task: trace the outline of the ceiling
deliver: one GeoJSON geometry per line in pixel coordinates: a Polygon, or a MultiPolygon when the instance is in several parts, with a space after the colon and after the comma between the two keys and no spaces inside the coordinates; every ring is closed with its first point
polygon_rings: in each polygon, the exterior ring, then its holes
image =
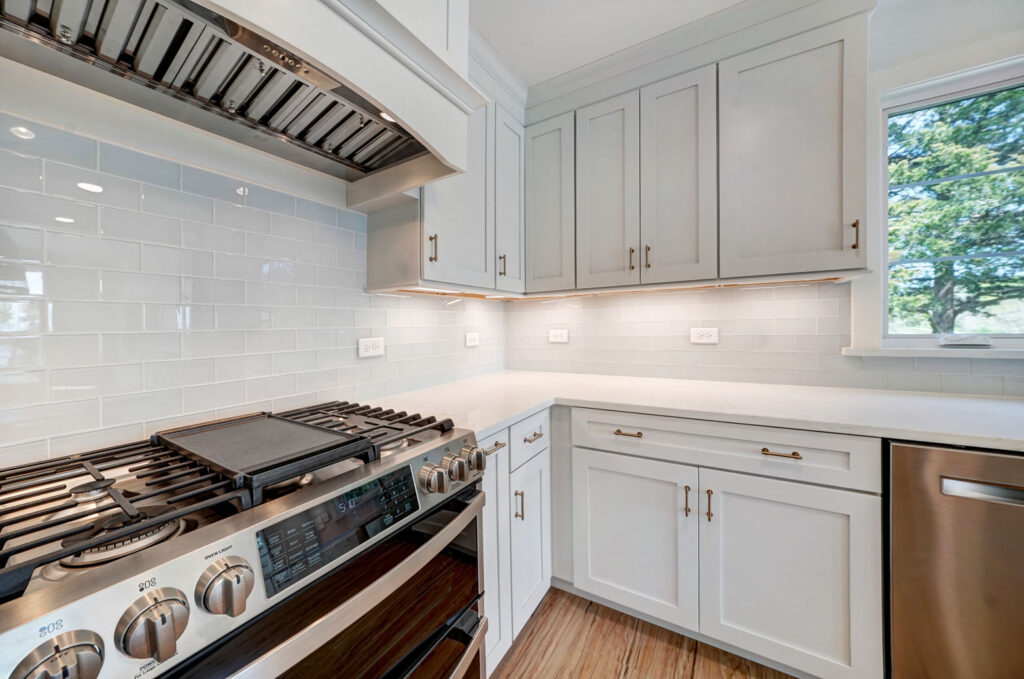
{"type": "Polygon", "coordinates": [[[737,4],[744,0],[470,0],[470,20],[473,25],[503,58],[514,73],[531,86],[737,4]]]}

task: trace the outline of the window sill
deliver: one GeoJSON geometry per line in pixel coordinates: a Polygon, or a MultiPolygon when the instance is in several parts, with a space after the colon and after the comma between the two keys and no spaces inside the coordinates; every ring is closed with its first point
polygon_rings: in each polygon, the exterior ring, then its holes
{"type": "Polygon", "coordinates": [[[846,347],[842,349],[842,354],[848,356],[877,357],[908,357],[990,359],[1024,359],[1024,349],[992,348],[923,347],[893,347],[871,348],[846,347]]]}

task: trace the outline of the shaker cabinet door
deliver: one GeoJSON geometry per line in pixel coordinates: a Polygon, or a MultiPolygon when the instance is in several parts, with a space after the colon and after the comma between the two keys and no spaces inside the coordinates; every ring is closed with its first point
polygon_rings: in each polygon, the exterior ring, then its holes
{"type": "Polygon", "coordinates": [[[426,185],[422,190],[422,251],[422,278],[431,281],[493,289],[495,281],[494,256],[494,224],[488,213],[486,192],[487,156],[487,107],[482,107],[471,115],[469,121],[469,154],[467,172],[426,185]]]}
{"type": "Polygon", "coordinates": [[[575,254],[575,188],[574,177],[575,139],[574,113],[570,112],[557,117],[531,125],[525,131],[525,285],[526,292],[536,292],[570,290],[576,287],[575,254]]]}
{"type": "Polygon", "coordinates": [[[865,267],[866,157],[866,17],[854,17],[726,59],[719,64],[720,275],[724,278],[759,275],[800,273],[865,267]]]}
{"type": "Polygon", "coordinates": [[[718,205],[717,169],[716,70],[714,64],[706,67],[655,83],[640,89],[641,135],[640,195],[641,283],[663,283],[711,279],[717,276],[718,205]]]}
{"type": "Polygon", "coordinates": [[[511,574],[513,638],[519,634],[549,588],[551,579],[550,451],[545,449],[513,472],[510,477],[511,541],[511,574]]]}
{"type": "Polygon", "coordinates": [[[494,176],[494,214],[496,249],[496,289],[523,293],[525,276],[523,256],[524,246],[524,162],[525,148],[523,127],[498,104],[494,104],[495,111],[494,176]]]}
{"type": "Polygon", "coordinates": [[[819,677],[857,679],[883,676],[883,650],[881,498],[873,495],[700,468],[700,633],[819,677]]]}
{"type": "Polygon", "coordinates": [[[489,625],[485,640],[486,651],[489,668],[495,667],[512,643],[512,621],[510,563],[509,463],[508,428],[480,441],[480,446],[487,454],[487,464],[483,480],[485,503],[482,514],[484,553],[484,612],[488,619],[489,625]]]}
{"type": "Polygon", "coordinates": [[[640,280],[640,105],[639,91],[632,91],[594,104],[576,111],[576,247],[577,287],[581,289],[638,284],[640,280]]]}

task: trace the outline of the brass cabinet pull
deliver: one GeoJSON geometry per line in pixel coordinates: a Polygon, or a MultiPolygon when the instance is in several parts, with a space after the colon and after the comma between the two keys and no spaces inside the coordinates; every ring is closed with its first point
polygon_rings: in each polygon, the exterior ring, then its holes
{"type": "Polygon", "coordinates": [[[855,242],[851,245],[852,249],[859,249],[860,219],[856,219],[851,225],[855,232],[855,242]]]}
{"type": "Polygon", "coordinates": [[[779,453],[771,451],[768,447],[763,447],[761,450],[762,455],[780,457],[790,459],[802,460],[803,456],[799,452],[795,451],[788,453],[779,453]]]}
{"type": "Polygon", "coordinates": [[[536,432],[530,437],[524,437],[523,442],[529,444],[534,442],[538,440],[544,436],[543,432],[536,432]]]}
{"type": "Polygon", "coordinates": [[[434,234],[430,236],[428,240],[432,241],[433,247],[433,255],[428,258],[428,261],[433,262],[438,262],[438,234],[434,234]]]}
{"type": "Polygon", "coordinates": [[[519,518],[523,521],[525,521],[525,492],[517,490],[514,495],[518,497],[520,502],[520,510],[514,513],[515,518],[519,518]]]}
{"type": "Polygon", "coordinates": [[[643,431],[638,431],[634,433],[625,432],[620,429],[616,429],[613,433],[614,435],[621,436],[637,438],[643,438],[643,431]]]}
{"type": "Polygon", "coordinates": [[[645,268],[651,268],[650,259],[651,246],[646,244],[645,249],[645,268]]]}
{"type": "Polygon", "coordinates": [[[706,491],[707,495],[707,502],[708,500],[707,509],[707,514],[706,512],[708,522],[711,522],[713,514],[711,510],[711,502],[713,491],[709,489],[706,491]]]}
{"type": "Polygon", "coordinates": [[[635,248],[631,247],[629,249],[629,269],[634,270],[635,268],[633,260],[635,252],[635,248]]]}
{"type": "Polygon", "coordinates": [[[689,496],[690,486],[686,485],[684,487],[684,516],[688,517],[691,511],[689,507],[689,496]]]}
{"type": "Polygon", "coordinates": [[[500,276],[505,276],[507,273],[507,256],[503,254],[498,258],[501,263],[501,269],[498,274],[500,276]]]}
{"type": "Polygon", "coordinates": [[[497,451],[509,445],[505,442],[499,441],[495,441],[492,448],[484,451],[485,455],[491,455],[497,451]]]}

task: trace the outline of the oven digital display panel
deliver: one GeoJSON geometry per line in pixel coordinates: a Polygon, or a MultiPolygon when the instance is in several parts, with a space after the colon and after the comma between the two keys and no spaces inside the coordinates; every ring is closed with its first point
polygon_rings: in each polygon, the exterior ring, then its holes
{"type": "Polygon", "coordinates": [[[258,531],[257,540],[268,599],[280,592],[291,584],[379,534],[402,519],[418,511],[419,507],[410,467],[407,466],[376,479],[305,511],[258,531]]]}

